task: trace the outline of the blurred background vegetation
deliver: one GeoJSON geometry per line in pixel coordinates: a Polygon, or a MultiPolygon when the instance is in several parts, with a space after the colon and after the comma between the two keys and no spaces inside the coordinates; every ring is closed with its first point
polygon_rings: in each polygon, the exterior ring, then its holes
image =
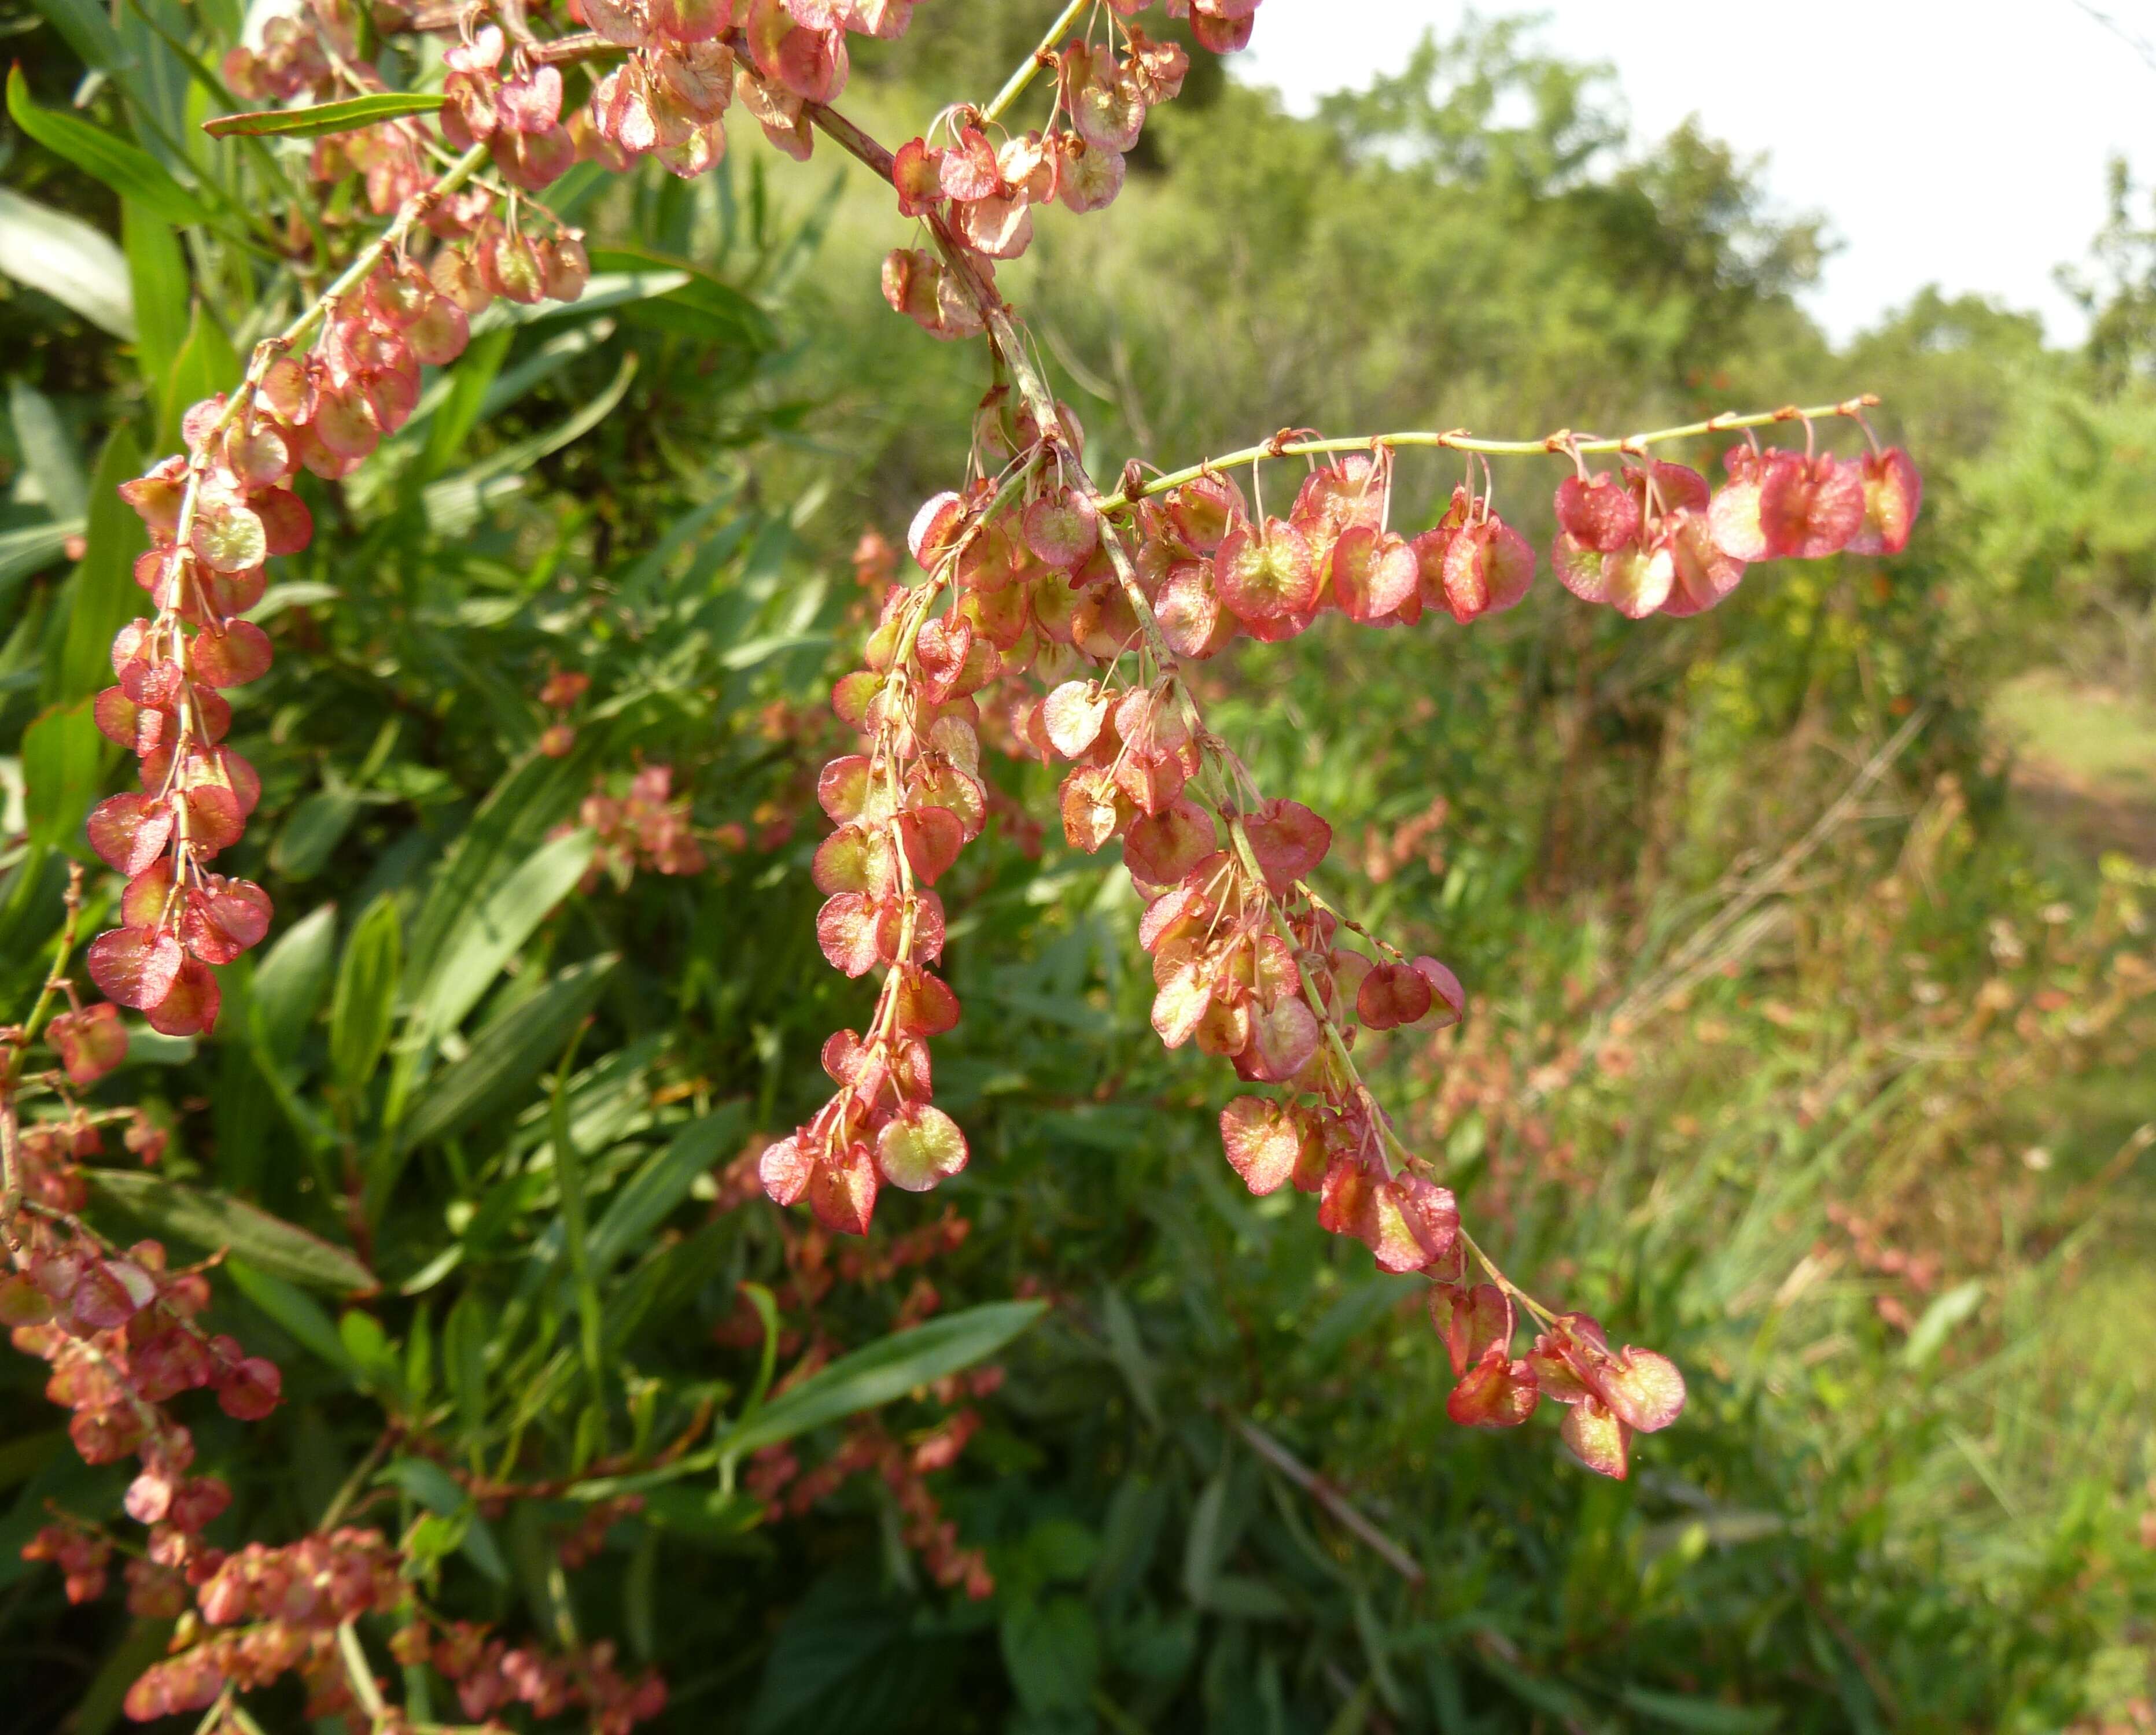
{"type": "MultiPolygon", "coordinates": [[[[2140,1730],[2156,1726],[2156,233],[2148,195],[2124,177],[2115,221],[2078,268],[2093,319],[2085,349],[2049,348],[2034,318],[1977,300],[1921,297],[1838,352],[1798,308],[1821,254],[1817,226],[1779,214],[1763,173],[1696,132],[1628,140],[1595,70],[1549,58],[1522,26],[1430,45],[1394,79],[1286,117],[1270,94],[1196,74],[1159,114],[1119,202],[1084,222],[1055,219],[1001,279],[1033,320],[1104,474],[1127,457],[1173,465],[1291,426],[1649,427],[1727,408],[1872,392],[1927,478],[1926,509],[1905,556],[1760,568],[1713,613],[1631,624],[1570,602],[1545,576],[1523,606],[1469,631],[1349,632],[1247,647],[1203,678],[1269,791],[1291,792],[1332,819],[1330,891],[1411,949],[1446,958],[1471,995],[1461,1028],[1383,1052],[1392,1100],[1443,1157],[1471,1221],[1529,1287],[1554,1290],[1666,1352],[1692,1386],[1680,1425],[1636,1448],[1634,1479],[1608,1485],[1565,1462],[1547,1429],[1492,1439],[1444,1420],[1445,1369],[1419,1287],[1374,1272],[1286,1200],[1251,1200],[1221,1161],[1212,1119],[1229,1082],[1147,1028],[1135,903],[1114,865],[1069,854],[1055,835],[1050,775],[997,766],[989,840],[947,886],[952,973],[968,1016],[937,1047],[939,1096],[973,1143],[970,1169],[929,1199],[887,1195],[873,1245],[886,1250],[952,1206],[963,1243],[917,1272],[855,1263],[725,1173],[748,1134],[788,1129],[823,1096],[815,1055],[832,1028],[860,1021],[866,990],[835,978],[812,939],[809,789],[841,734],[821,708],[866,608],[848,557],[865,528],[896,537],[921,499],[958,474],[985,366],[976,346],[938,346],[882,305],[875,261],[901,235],[886,196],[831,152],[796,166],[735,128],[733,156],[694,184],[571,178],[595,245],[640,245],[693,276],[660,296],[603,297],[483,337],[413,427],[341,487],[318,489],[329,535],[284,563],[273,675],[244,693],[234,740],[262,770],[265,794],[237,870],[313,945],[227,972],[228,1028],[146,1055],[105,1088],[149,1104],[175,1134],[167,1168],[329,1231],[341,1222],[305,1128],[353,1111],[321,1021],[337,936],[372,908],[407,921],[497,786],[514,791],[525,847],[595,791],[669,765],[710,857],[706,872],[601,878],[543,926],[478,1014],[475,1043],[572,970],[599,968],[572,1094],[596,1199],[695,1112],[729,1142],[632,1263],[642,1285],[621,1352],[670,1393],[747,1383],[742,1278],[773,1285],[788,1322],[783,1346],[858,1342],[923,1310],[1038,1292],[1057,1303],[937,1480],[993,1595],[978,1602],[928,1584],[900,1542],[889,1494],[873,1481],[747,1529],[653,1511],[608,1535],[579,1612],[674,1687],[663,1727],[878,1735],[880,1731],[2140,1730]],[[593,678],[567,759],[534,760],[549,674],[593,678]],[[250,979],[277,971],[267,1052],[250,979]],[[1342,1521],[1355,1511],[1396,1544],[1396,1560],[1342,1521]]],[[[114,571],[105,469],[166,446],[178,402],[235,376],[246,296],[214,238],[191,233],[191,299],[139,307],[133,343],[8,282],[0,304],[13,414],[0,455],[0,987],[16,1007],[44,967],[74,820],[26,802],[24,731],[77,700],[79,633],[134,612],[114,571]]],[[[506,1308],[561,1211],[544,1156],[545,1082],[467,1115],[388,1180],[372,1246],[387,1359],[331,1356],[300,1337],[285,1359],[293,1401],[254,1441],[203,1430],[243,1489],[240,1518],[294,1534],[321,1511],[372,1437],[362,1403],[456,1294],[506,1308]]],[[[113,1722],[116,1656],[153,1656],[162,1637],[110,1607],[69,1610],[55,1579],[13,1558],[62,1489],[93,1507],[118,1485],[72,1471],[28,1358],[11,1359],[0,1444],[0,1726],[97,1735],[113,1722]]],[[[880,136],[917,132],[954,95],[982,92],[1028,48],[1039,21],[998,0],[942,0],[857,79],[846,105],[880,136]]],[[[11,128],[7,187],[120,238],[117,201],[11,128]]],[[[62,107],[82,86],[69,40],[20,11],[0,18],[34,96],[62,107]]],[[[1455,479],[1446,463],[1403,460],[1399,521],[1426,523],[1455,479]]],[[[1499,498],[1538,542],[1555,464],[1516,464],[1499,498]]],[[[187,119],[164,38],[128,38],[187,119]]],[[[274,1318],[223,1303],[244,1336],[280,1343],[274,1318]]]]}

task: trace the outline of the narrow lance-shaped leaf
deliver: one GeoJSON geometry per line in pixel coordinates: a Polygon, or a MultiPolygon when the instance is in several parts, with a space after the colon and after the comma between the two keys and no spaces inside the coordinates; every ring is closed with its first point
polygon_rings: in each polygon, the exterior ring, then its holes
{"type": "Polygon", "coordinates": [[[9,415],[19,453],[44,499],[45,509],[56,519],[81,518],[86,511],[89,484],[75,448],[51,401],[26,380],[19,377],[8,381],[9,415]]]}
{"type": "Polygon", "coordinates": [[[558,1055],[569,1031],[588,1011],[619,959],[608,955],[562,972],[541,992],[506,1015],[480,1035],[463,1057],[434,1074],[413,1104],[401,1129],[400,1146],[405,1152],[460,1131],[489,1113],[508,1108],[520,1100],[543,1066],[558,1055]]]}
{"type": "Polygon", "coordinates": [[[293,1284],[336,1294],[372,1294],[378,1286],[372,1272],[350,1251],[244,1201],[214,1190],[189,1186],[148,1172],[87,1167],[83,1171],[97,1194],[141,1220],[162,1236],[182,1241],[206,1251],[228,1250],[256,1271],[293,1284]]]}
{"type": "Polygon", "coordinates": [[[300,1040],[320,1010],[336,957],[336,905],[324,903],[285,930],[270,947],[255,971],[249,1010],[255,1038],[271,1057],[289,1062],[297,1051],[300,1040]]]}
{"type": "Polygon", "coordinates": [[[64,849],[77,842],[85,816],[100,791],[107,745],[94,722],[93,699],[85,697],[73,705],[46,711],[24,729],[20,744],[28,842],[36,848],[64,849]]]}
{"type": "Polygon", "coordinates": [[[213,212],[191,192],[182,186],[165,166],[136,145],[72,115],[40,108],[31,98],[19,67],[10,69],[6,88],[7,112],[24,133],[127,199],[136,201],[171,224],[205,226],[213,221],[213,212]]]}
{"type": "Polygon", "coordinates": [[[255,136],[309,138],[360,130],[388,120],[439,112],[443,99],[438,92],[378,92],[335,102],[299,108],[245,112],[215,116],[203,123],[203,131],[217,138],[255,136]]]}
{"type": "Polygon", "coordinates": [[[141,473],[144,457],[132,432],[123,423],[108,437],[90,483],[85,553],[63,593],[68,617],[59,657],[46,670],[44,695],[47,703],[70,703],[98,692],[111,681],[111,647],[115,634],[139,612],[144,598],[132,576],[135,560],[148,545],[140,519],[116,492],[121,484],[141,473]]]}
{"type": "Polygon", "coordinates": [[[378,1065],[390,1034],[401,975],[402,926],[396,904],[387,894],[377,898],[357,924],[346,945],[336,980],[331,1015],[330,1050],[332,1069],[341,1088],[350,1093],[363,1088],[378,1065]]]}
{"type": "Polygon", "coordinates": [[[476,901],[461,929],[450,939],[433,975],[414,993],[413,1012],[420,1030],[432,1036],[457,1028],[508,962],[579,881],[589,865],[597,842],[590,831],[578,830],[542,846],[476,901]]]}
{"type": "Polygon", "coordinates": [[[52,298],[106,332],[131,342],[137,334],[126,262],[118,248],[95,227],[0,187],[0,272],[52,298]]]}
{"type": "Polygon", "coordinates": [[[556,760],[535,755],[509,772],[486,799],[433,877],[428,895],[413,924],[408,954],[409,977],[423,988],[432,985],[456,940],[472,924],[475,909],[516,868],[541,847],[547,833],[569,809],[586,775],[574,759],[556,760]]]}
{"type": "Polygon", "coordinates": [[[1046,1303],[1029,1301],[984,1304],[888,1337],[827,1366],[749,1416],[721,1440],[721,1450],[732,1460],[857,1411],[879,1405],[993,1355],[1038,1319],[1046,1303]]]}
{"type": "Polygon", "coordinates": [[[160,420],[177,417],[185,407],[167,404],[164,395],[171,389],[173,366],[187,335],[190,283],[180,243],[172,226],[139,200],[123,197],[121,234],[136,315],[138,366],[156,401],[160,420]]]}

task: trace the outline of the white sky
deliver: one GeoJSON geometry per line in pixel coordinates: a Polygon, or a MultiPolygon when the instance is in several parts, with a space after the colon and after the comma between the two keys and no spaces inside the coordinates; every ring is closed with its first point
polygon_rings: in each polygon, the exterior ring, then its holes
{"type": "MultiPolygon", "coordinates": [[[[1638,141],[1661,138],[1691,114],[1743,155],[1767,155],[1766,187],[1784,211],[1823,212],[1841,244],[1807,305],[1835,339],[1845,339],[1930,282],[2041,312],[2053,341],[2074,341],[2085,330],[2079,311],[2051,280],[2054,265],[2081,262],[2105,214],[2105,161],[2123,151],[2143,183],[2156,175],[2156,70],[2136,48],[2156,41],[2156,0],[2090,0],[2120,28],[2109,30],[2075,0],[1484,0],[1482,16],[1534,11],[1548,18],[1538,43],[1563,59],[1610,63],[1638,141]]],[[[1374,72],[1399,66],[1427,28],[1449,37],[1463,18],[1461,0],[1264,0],[1250,49],[1233,63],[1245,81],[1279,87],[1292,110],[1308,113],[1320,93],[1366,84],[1374,72]]]]}

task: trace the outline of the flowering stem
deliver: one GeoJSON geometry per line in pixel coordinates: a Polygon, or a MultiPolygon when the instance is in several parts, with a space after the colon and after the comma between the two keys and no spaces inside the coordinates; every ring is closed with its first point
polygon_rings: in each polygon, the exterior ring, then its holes
{"type": "Polygon", "coordinates": [[[979,114],[983,126],[997,120],[1024,92],[1042,67],[1053,64],[1057,41],[1096,1],[1092,0],[1070,0],[1026,61],[1014,71],[997,95],[979,114]]]}
{"type": "Polygon", "coordinates": [[[81,911],[83,870],[80,862],[70,862],[65,896],[64,924],[53,961],[28,1019],[9,1046],[5,1069],[0,1072],[0,1093],[12,1090],[20,1074],[23,1057],[38,1035],[54,998],[65,985],[67,964],[74,950],[81,911]]]}
{"type": "MultiPolygon", "coordinates": [[[[1297,440],[1282,438],[1155,479],[1132,494],[1094,495],[1096,510],[1112,513],[1220,468],[1254,463],[1270,457],[1430,446],[1499,456],[1643,452],[1655,443],[1787,422],[1839,416],[1856,418],[1877,399],[1867,394],[1830,405],[1712,417],[1704,421],[1617,438],[1583,438],[1565,429],[1536,441],[1483,441],[1462,430],[1402,432],[1358,438],[1297,440]]],[[[1031,360],[1012,311],[938,214],[927,218],[940,256],[983,323],[991,345],[1059,463],[1092,489],[1090,473],[1065,435],[1054,392],[1031,360]]],[[[1104,526],[1101,541],[1159,673],[1173,686],[1201,755],[1201,780],[1245,871],[1260,885],[1265,883],[1232,794],[1236,765],[1224,744],[1209,731],[1116,530],[1104,526]]],[[[1306,966],[1296,957],[1301,995],[1323,1031],[1332,1060],[1380,1131],[1388,1172],[1432,1166],[1406,1147],[1380,1110],[1306,966]]],[[[808,104],[803,112],[844,149],[889,182],[894,164],[891,152],[853,123],[823,105],[808,104]]],[[[1550,1310],[1517,1287],[1462,1227],[1460,1240],[1498,1288],[1547,1326],[1556,1321],[1550,1310]]],[[[1291,951],[1300,951],[1285,910],[1268,890],[1265,897],[1276,928],[1291,951]]],[[[1009,95],[1022,88],[1031,69],[1022,69],[1009,95]]],[[[1074,4],[1055,28],[1064,28],[1079,8],[1074,4]]]]}
{"type": "Polygon", "coordinates": [[[1104,514],[1127,510],[1135,500],[1166,493],[1214,471],[1253,465],[1272,457],[1369,453],[1374,449],[1433,448],[1493,455],[1642,453],[1650,445],[1795,421],[1808,422],[1836,417],[1856,418],[1880,401],[1870,393],[1831,404],[1804,407],[1789,405],[1772,411],[1742,414],[1726,412],[1698,422],[1616,438],[1578,438],[1567,429],[1531,440],[1494,440],[1474,437],[1466,430],[1404,431],[1368,436],[1272,441],[1208,459],[1197,465],[1158,476],[1132,494],[1122,491],[1101,499],[1097,505],[1104,514]]]}
{"type": "Polygon", "coordinates": [[[16,1094],[23,1059],[43,1024],[55,996],[65,981],[65,970],[76,941],[82,902],[82,868],[71,862],[64,900],[64,924],[53,963],[27,1021],[6,1041],[6,1057],[0,1067],[0,1234],[11,1256],[19,1263],[23,1247],[17,1222],[22,1200],[16,1094]]]}
{"type": "Polygon", "coordinates": [[[381,1728],[388,1711],[352,1622],[346,1620],[337,1626],[336,1642],[346,1676],[355,1697],[377,1730],[381,1728]]]}
{"type": "Polygon", "coordinates": [[[1514,1284],[1462,1226],[1459,1231],[1461,1241],[1498,1288],[1522,1306],[1544,1325],[1554,1325],[1556,1318],[1549,1310],[1514,1284]]]}

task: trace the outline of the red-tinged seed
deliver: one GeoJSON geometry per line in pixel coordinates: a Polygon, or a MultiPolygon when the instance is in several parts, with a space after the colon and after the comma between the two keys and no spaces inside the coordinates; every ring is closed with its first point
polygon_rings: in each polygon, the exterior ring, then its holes
{"type": "Polygon", "coordinates": [[[906,810],[896,817],[901,841],[911,873],[921,883],[932,885],[954,862],[965,841],[963,827],[957,814],[942,806],[927,806],[906,810]]]}
{"type": "Polygon", "coordinates": [[[1511,1359],[1500,1349],[1493,1349],[1471,1369],[1447,1399],[1447,1414],[1460,1425],[1497,1429],[1524,1425],[1539,1405],[1540,1394],[1527,1362],[1511,1359]]]}
{"type": "Polygon", "coordinates": [[[216,1383],[218,1404],[227,1415],[239,1421],[264,1419],[275,1410],[281,1397],[281,1373],[275,1364],[261,1357],[244,1357],[216,1383]]]}
{"type": "Polygon", "coordinates": [[[215,853],[238,842],[244,832],[244,817],[234,792],[228,787],[213,784],[191,786],[181,796],[187,811],[189,844],[203,853],[215,853]]]}
{"type": "Polygon", "coordinates": [[[92,980],[109,1000],[126,1007],[143,1010],[166,999],[185,960],[177,941],[167,933],[136,928],[119,928],[100,934],[88,949],[87,964],[92,980]]]}
{"type": "Polygon", "coordinates": [[[939,172],[942,192],[947,197],[963,202],[984,199],[998,192],[1000,182],[994,149],[984,134],[973,126],[963,127],[954,146],[941,153],[939,172]]]}
{"type": "Polygon", "coordinates": [[[767,1196],[780,1206],[791,1206],[806,1194],[814,1166],[813,1160],[803,1151],[798,1137],[790,1137],[767,1148],[758,1158],[758,1178],[767,1196]]]}
{"type": "Polygon", "coordinates": [[[1178,799],[1163,810],[1138,821],[1132,827],[1124,844],[1125,862],[1136,880],[1159,888],[1173,884],[1217,848],[1217,830],[1212,816],[1188,800],[1178,799]]]}
{"type": "Polygon", "coordinates": [[[121,915],[123,924],[129,927],[155,929],[166,926],[174,894],[173,869],[170,856],[162,853],[130,879],[122,894],[121,915]]]}
{"type": "Polygon", "coordinates": [[[140,873],[162,854],[171,837],[175,818],[170,801],[144,794],[126,792],[107,798],[91,811],[86,827],[89,841],[101,859],[116,871],[131,877],[140,873]]]}
{"type": "Polygon", "coordinates": [[[1430,983],[1409,967],[1379,963],[1367,974],[1357,995],[1357,1016],[1370,1029],[1380,1031],[1416,1023],[1430,1011],[1433,996],[1430,983]]]}
{"type": "Polygon", "coordinates": [[[873,1155],[867,1144],[856,1142],[817,1164],[808,1180],[808,1200],[819,1221],[835,1233],[865,1235],[869,1230],[880,1183],[873,1155]]]}
{"type": "Polygon", "coordinates": [[[1635,540],[1641,523],[1640,505],[1615,473],[1599,472],[1584,479],[1577,476],[1566,479],[1555,493],[1554,512],[1561,528],[1578,543],[1599,553],[1611,553],[1635,540]]]}
{"type": "Polygon", "coordinates": [[[1275,1191],[1291,1180],[1302,1159],[1305,1139],[1302,1128],[1292,1111],[1284,1105],[1264,1097],[1244,1096],[1232,1099],[1219,1116],[1222,1140],[1228,1159],[1252,1195],[1262,1196],[1275,1191]]]}
{"type": "Polygon", "coordinates": [[[1224,603],[1248,628],[1291,618],[1311,608],[1317,597],[1319,576],[1304,535],[1286,520],[1269,519],[1261,528],[1240,524],[1223,541],[1214,563],[1215,582],[1224,603]]]}
{"type": "Polygon", "coordinates": [[[153,1029],[168,1036],[190,1036],[213,1030],[221,997],[217,979],[206,965],[195,957],[184,957],[167,992],[157,1003],[144,1007],[146,1016],[153,1029]]]}
{"type": "Polygon", "coordinates": [[[1342,531],[1334,545],[1328,572],[1332,598],[1352,620],[1369,624],[1398,612],[1415,596],[1420,578],[1417,555],[1404,540],[1394,535],[1355,524],[1342,531]]]}
{"type": "Polygon", "coordinates": [[[1568,1410],[1561,1426],[1561,1438],[1584,1466],[1597,1473],[1621,1482],[1628,1475],[1628,1451],[1631,1430],[1599,1401],[1589,1396],[1568,1410]]]}
{"type": "Polygon", "coordinates": [[[967,513],[958,494],[947,491],[932,498],[919,509],[910,527],[906,540],[916,562],[925,571],[933,572],[954,546],[965,525],[967,513]]]}
{"type": "Polygon", "coordinates": [[[899,985],[894,995],[896,1029],[904,1035],[929,1038],[949,1031],[957,1024],[962,1010],[956,995],[941,979],[911,964],[901,964],[894,970],[899,985]]]}
{"type": "Polygon", "coordinates": [[[1442,1261],[1457,1244],[1460,1221],[1452,1193],[1409,1173],[1389,1180],[1369,1173],[1357,1158],[1336,1157],[1325,1176],[1319,1213],[1321,1227],[1362,1240],[1371,1250],[1381,1268],[1395,1272],[1420,1270],[1442,1261]]]}
{"type": "Polygon", "coordinates": [[[1028,547],[1044,563],[1065,571],[1079,567],[1092,554],[1099,541],[1099,519],[1090,497],[1081,489],[1069,487],[1032,502],[1024,514],[1023,530],[1028,547]]]}
{"type": "Polygon", "coordinates": [[[273,489],[255,496],[250,503],[264,529],[265,552],[271,555],[291,555],[305,550],[311,540],[312,521],[311,511],[298,494],[283,489],[273,489]]]}
{"type": "Polygon", "coordinates": [[[1862,528],[1866,510],[1863,479],[1858,468],[1824,454],[1808,463],[1793,454],[1779,454],[1782,461],[1769,464],[1762,482],[1759,505],[1760,523],[1769,557],[1818,558],[1840,550],[1862,528]]]}
{"type": "Polygon", "coordinates": [[[1065,759],[1075,759],[1086,752],[1100,735],[1110,710],[1110,697],[1091,680],[1064,682],[1048,694],[1042,704],[1042,722],[1046,738],[1055,752],[1065,759]]]}
{"type": "Polygon", "coordinates": [[[969,1154],[962,1130],[947,1114],[929,1104],[909,1104],[882,1127],[877,1136],[876,1160],[884,1179],[906,1191],[924,1192],[965,1169],[969,1154]]]}
{"type": "Polygon", "coordinates": [[[192,645],[192,669],[196,678],[213,688],[244,685],[259,678],[270,668],[274,651],[266,632],[252,622],[241,620],[229,622],[221,629],[208,629],[198,636],[192,645]]]}
{"type": "Polygon", "coordinates": [[[818,792],[820,803],[833,821],[844,825],[862,818],[870,806],[871,793],[870,764],[864,755],[842,756],[828,763],[819,778],[818,792]]]}
{"type": "Polygon", "coordinates": [[[1889,448],[1862,459],[1861,475],[1866,510],[1861,527],[1846,545],[1850,552],[1871,555],[1899,554],[1906,546],[1921,509],[1922,484],[1920,474],[1907,452],[1899,448],[1889,448]]]}
{"type": "Polygon", "coordinates": [[[1265,802],[1244,821],[1244,828],[1258,864],[1276,892],[1283,891],[1312,872],[1329,852],[1332,833],[1329,824],[1304,805],[1280,797],[1265,802]]]}
{"type": "Polygon", "coordinates": [[[210,965],[226,965],[259,943],[267,932],[273,914],[270,899],[259,887],[244,879],[215,882],[207,888],[189,892],[182,916],[179,936],[184,947],[196,957],[210,965]]]}
{"type": "Polygon", "coordinates": [[[1517,606],[1530,586],[1535,566],[1535,554],[1525,540],[1498,519],[1492,517],[1462,526],[1453,536],[1444,555],[1442,577],[1445,604],[1462,623],[1517,606]]]}
{"type": "Polygon", "coordinates": [[[96,1004],[54,1017],[47,1026],[47,1038],[59,1055],[69,1080],[80,1087],[92,1084],[123,1062],[127,1054],[128,1038],[116,1005],[96,1004]]]}
{"type": "Polygon", "coordinates": [[[1494,1285],[1461,1286],[1439,1282],[1432,1286],[1428,1303],[1432,1326],[1445,1345],[1456,1378],[1492,1349],[1509,1349],[1514,1327],[1514,1313],[1509,1299],[1494,1285]]]}

